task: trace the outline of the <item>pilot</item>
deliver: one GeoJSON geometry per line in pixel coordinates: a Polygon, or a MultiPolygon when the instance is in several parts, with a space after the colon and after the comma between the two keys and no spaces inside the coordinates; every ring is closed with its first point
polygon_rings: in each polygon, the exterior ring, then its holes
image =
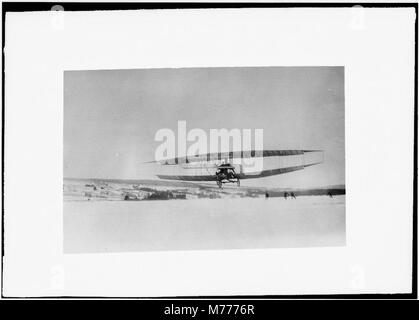
{"type": "Polygon", "coordinates": [[[216,173],[217,176],[220,181],[227,178],[227,169],[225,168],[219,168],[217,172],[216,173]]]}

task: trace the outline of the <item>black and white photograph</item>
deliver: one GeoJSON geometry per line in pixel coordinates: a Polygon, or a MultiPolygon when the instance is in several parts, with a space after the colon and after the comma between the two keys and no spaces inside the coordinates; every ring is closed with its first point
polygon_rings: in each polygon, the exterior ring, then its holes
{"type": "Polygon", "coordinates": [[[64,71],[64,253],[163,250],[233,249],[326,246],[345,246],[344,66],[332,67],[261,67],[64,71]]]}
{"type": "Polygon", "coordinates": [[[107,3],[95,2],[19,3],[3,2],[3,83],[1,289],[1,299],[124,299],[161,300],[153,312],[154,318],[167,317],[197,318],[232,315],[224,312],[222,300],[241,299],[236,315],[260,317],[267,309],[253,300],[306,299],[417,299],[417,4],[409,3],[169,3],[107,3]]]}

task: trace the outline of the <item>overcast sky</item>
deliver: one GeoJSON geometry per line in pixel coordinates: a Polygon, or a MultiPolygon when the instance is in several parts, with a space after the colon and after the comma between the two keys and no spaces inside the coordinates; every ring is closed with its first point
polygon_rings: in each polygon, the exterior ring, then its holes
{"type": "Polygon", "coordinates": [[[176,133],[178,120],[186,120],[187,129],[202,128],[209,134],[209,129],[228,128],[250,129],[263,128],[264,149],[321,149],[325,151],[324,163],[301,171],[262,179],[246,180],[243,185],[278,187],[296,187],[319,186],[345,183],[344,138],[344,67],[260,67],[244,68],[229,68],[138,69],[134,70],[64,71],[64,177],[85,178],[106,178],[129,179],[154,178],[156,168],[141,164],[146,161],[153,160],[156,147],[161,143],[154,140],[155,134],[160,128],[170,128],[176,133]]]}

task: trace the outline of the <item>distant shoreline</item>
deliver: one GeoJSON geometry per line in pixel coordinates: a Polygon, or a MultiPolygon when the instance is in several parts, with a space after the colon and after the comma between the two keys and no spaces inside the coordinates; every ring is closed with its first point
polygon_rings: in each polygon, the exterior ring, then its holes
{"type": "Polygon", "coordinates": [[[205,198],[212,199],[238,197],[243,198],[274,197],[295,198],[301,196],[329,196],[346,195],[346,190],[344,185],[325,186],[314,188],[270,188],[265,187],[231,186],[220,188],[214,184],[185,182],[183,181],[140,179],[101,179],[95,178],[91,179],[85,178],[64,178],[64,199],[68,200],[76,198],[81,200],[161,200],[205,198]]]}

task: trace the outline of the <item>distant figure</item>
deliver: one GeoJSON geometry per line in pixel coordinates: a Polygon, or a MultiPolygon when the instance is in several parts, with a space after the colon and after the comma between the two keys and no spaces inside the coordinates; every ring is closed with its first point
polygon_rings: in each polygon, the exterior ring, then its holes
{"type": "Polygon", "coordinates": [[[287,199],[288,195],[288,193],[286,191],[284,194],[284,198],[287,199]]]}
{"type": "Polygon", "coordinates": [[[268,192],[265,192],[265,198],[269,198],[269,196],[268,192]]]}
{"type": "Polygon", "coordinates": [[[330,191],[329,190],[328,195],[330,198],[333,198],[332,192],[330,191]]]}
{"type": "Polygon", "coordinates": [[[295,199],[296,199],[296,197],[294,193],[295,192],[291,192],[291,197],[295,199]]]}

